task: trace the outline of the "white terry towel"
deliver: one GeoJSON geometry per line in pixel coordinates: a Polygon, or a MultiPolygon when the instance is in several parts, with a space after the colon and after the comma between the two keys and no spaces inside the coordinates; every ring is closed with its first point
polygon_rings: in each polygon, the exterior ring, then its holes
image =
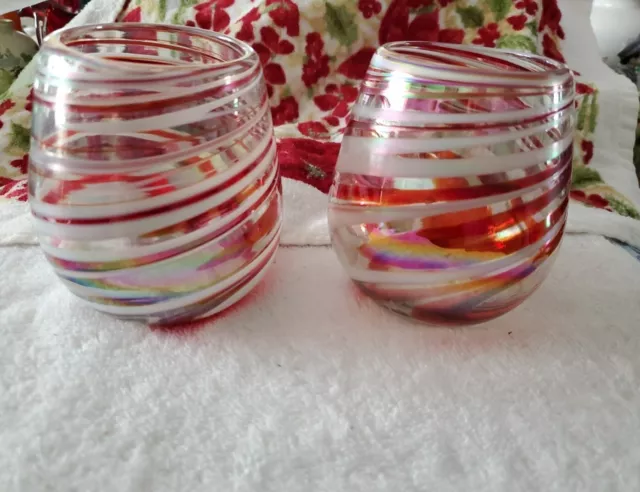
{"type": "Polygon", "coordinates": [[[576,490],[618,492],[640,490],[638,439],[640,398],[640,309],[640,262],[604,239],[590,236],[567,236],[549,277],[531,299],[513,312],[482,327],[458,330],[423,327],[402,320],[355,293],[329,248],[282,248],[264,282],[244,301],[223,315],[184,331],[162,331],[101,315],[74,299],[52,273],[36,248],[0,247],[0,334],[0,491],[143,492],[458,491],[563,492],[576,490]]]}

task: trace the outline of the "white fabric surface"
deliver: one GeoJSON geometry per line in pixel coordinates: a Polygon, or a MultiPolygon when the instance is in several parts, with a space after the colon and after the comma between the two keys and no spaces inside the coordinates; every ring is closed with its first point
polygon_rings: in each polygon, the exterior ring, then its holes
{"type": "Polygon", "coordinates": [[[462,491],[640,491],[640,391],[640,309],[640,264],[620,248],[594,236],[568,236],[550,277],[524,306],[487,326],[455,330],[416,326],[393,315],[355,294],[329,248],[282,248],[264,283],[239,307],[190,331],[169,332],[115,320],[79,304],[55,279],[36,248],[0,247],[0,268],[5,279],[0,286],[0,491],[129,492],[298,491],[462,491]]]}
{"type": "MultiPolygon", "coordinates": [[[[569,67],[580,72],[583,80],[596,84],[599,90],[598,99],[599,116],[595,136],[595,152],[590,167],[598,170],[606,182],[628,197],[640,209],[640,189],[633,164],[633,150],[635,142],[639,105],[637,88],[630,80],[610,69],[601,59],[595,34],[590,23],[591,0],[557,0],[563,13],[562,24],[567,39],[562,45],[562,50],[569,67]]],[[[638,221],[626,219],[628,226],[638,225],[638,221]]]]}
{"type": "Polygon", "coordinates": [[[0,15],[34,5],[40,2],[37,0],[2,0],[2,3],[0,5],[0,15]]]}
{"type": "Polygon", "coordinates": [[[615,58],[620,51],[631,41],[635,39],[639,34],[640,16],[640,3],[636,0],[594,0],[591,13],[591,21],[597,39],[600,50],[600,54],[604,57],[608,57],[615,58]]]}

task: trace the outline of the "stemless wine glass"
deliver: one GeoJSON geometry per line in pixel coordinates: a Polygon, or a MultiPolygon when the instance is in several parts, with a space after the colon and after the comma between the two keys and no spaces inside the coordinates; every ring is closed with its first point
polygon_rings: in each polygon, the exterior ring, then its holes
{"type": "Polygon", "coordinates": [[[270,111],[258,56],[248,45],[223,35],[194,28],[131,23],[88,26],[57,32],[47,39],[40,53],[34,88],[33,131],[29,177],[30,202],[42,249],[67,288],[99,310],[121,317],[157,323],[172,323],[196,319],[219,312],[244,296],[259,281],[278,246],[281,218],[281,192],[270,111]]]}
{"type": "Polygon", "coordinates": [[[562,237],[566,218],[571,171],[574,118],[574,81],[566,66],[543,57],[510,51],[422,42],[396,42],[379,48],[372,60],[344,136],[331,193],[329,221],[334,249],[351,278],[367,294],[393,311],[423,321],[444,324],[468,324],[486,321],[509,311],[526,299],[545,277],[562,237]]]}

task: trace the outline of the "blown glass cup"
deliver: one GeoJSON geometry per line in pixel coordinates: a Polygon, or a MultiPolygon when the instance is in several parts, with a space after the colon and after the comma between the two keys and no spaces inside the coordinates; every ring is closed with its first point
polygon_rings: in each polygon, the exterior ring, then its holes
{"type": "Polygon", "coordinates": [[[468,324],[486,321],[509,311],[527,298],[546,276],[562,237],[566,219],[571,171],[574,118],[574,81],[566,66],[543,57],[508,51],[422,42],[396,42],[379,48],[372,60],[344,136],[330,197],[329,222],[334,250],[353,281],[372,298],[396,312],[423,321],[441,324],[468,324]]]}
{"type": "Polygon", "coordinates": [[[270,111],[258,56],[248,45],[223,35],[188,27],[135,24],[115,24],[75,28],[55,33],[47,39],[39,55],[33,102],[33,136],[30,156],[29,189],[31,207],[43,251],[68,289],[97,309],[123,318],[158,323],[175,323],[209,316],[233,304],[255,286],[272,260],[278,244],[281,220],[281,192],[270,111]]]}

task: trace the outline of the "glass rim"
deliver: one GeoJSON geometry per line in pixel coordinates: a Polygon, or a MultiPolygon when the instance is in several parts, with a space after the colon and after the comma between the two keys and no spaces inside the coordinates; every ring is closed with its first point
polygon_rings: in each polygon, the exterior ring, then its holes
{"type": "Polygon", "coordinates": [[[503,82],[518,80],[525,84],[532,83],[536,85],[555,85],[564,83],[570,80],[572,76],[572,72],[566,64],[542,55],[499,48],[490,48],[482,46],[455,44],[424,41],[396,41],[385,44],[378,48],[374,57],[379,57],[394,64],[401,64],[408,68],[406,72],[411,72],[411,68],[421,68],[440,73],[453,73],[462,75],[491,77],[496,86],[503,82]],[[446,65],[432,61],[423,60],[399,50],[403,48],[412,48],[421,50],[424,54],[441,54],[447,50],[487,55],[497,60],[497,56],[503,55],[507,61],[511,58],[535,63],[539,68],[548,67],[548,69],[534,70],[528,70],[520,65],[514,70],[505,70],[496,66],[476,67],[465,64],[461,65],[446,65]]]}
{"type": "Polygon", "coordinates": [[[210,71],[216,71],[222,68],[246,62],[251,62],[253,57],[253,64],[259,64],[259,60],[253,48],[243,41],[224,34],[195,27],[166,24],[114,22],[110,23],[90,24],[60,29],[48,35],[44,40],[41,48],[44,52],[48,49],[59,53],[80,59],[94,66],[107,69],[111,68],[130,75],[143,78],[152,78],[160,73],[175,75],[184,71],[195,72],[205,74],[210,71]],[[83,52],[69,45],[70,42],[82,41],[83,37],[78,37],[95,31],[124,30],[131,28],[170,32],[200,37],[220,45],[225,45],[234,50],[237,54],[233,59],[211,63],[193,62],[186,65],[167,65],[157,66],[146,64],[139,64],[114,60],[95,56],[91,53],[83,52]]]}

